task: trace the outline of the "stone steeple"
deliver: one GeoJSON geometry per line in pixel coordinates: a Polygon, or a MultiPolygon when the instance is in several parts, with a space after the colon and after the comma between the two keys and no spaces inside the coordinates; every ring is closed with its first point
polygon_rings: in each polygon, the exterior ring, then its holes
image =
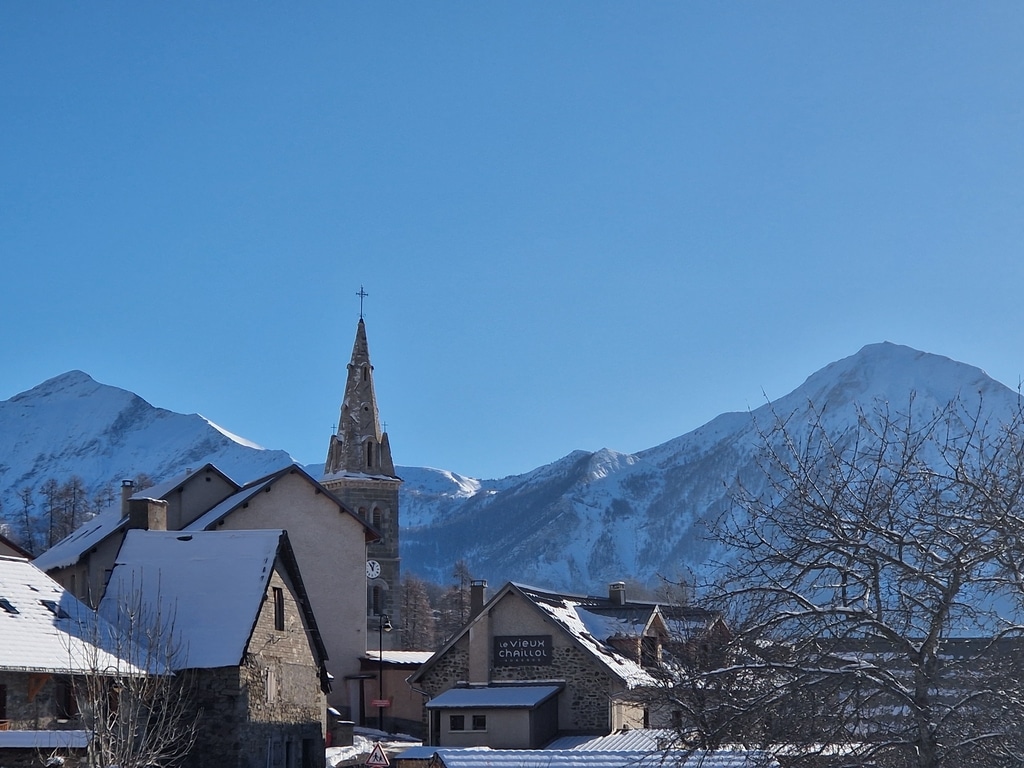
{"type": "Polygon", "coordinates": [[[387,434],[382,432],[373,381],[373,367],[370,362],[364,319],[360,318],[347,375],[347,380],[336,434],[332,435],[325,464],[324,480],[330,480],[335,477],[352,474],[395,478],[395,471],[387,434]]]}
{"type": "Polygon", "coordinates": [[[396,476],[387,434],[381,430],[364,320],[359,317],[337,430],[331,437],[321,484],[351,510],[375,528],[381,535],[380,540],[367,544],[367,614],[366,637],[382,643],[386,649],[396,645],[401,632],[389,633],[386,637],[379,631],[386,614],[394,627],[401,627],[397,595],[401,577],[399,546],[399,490],[402,480],[396,476]]]}

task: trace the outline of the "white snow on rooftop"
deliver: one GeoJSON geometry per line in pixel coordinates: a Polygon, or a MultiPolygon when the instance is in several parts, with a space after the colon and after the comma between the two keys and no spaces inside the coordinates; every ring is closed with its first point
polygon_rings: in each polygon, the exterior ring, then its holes
{"type": "Polygon", "coordinates": [[[134,531],[127,532],[100,607],[100,613],[114,620],[126,604],[133,604],[139,599],[152,612],[158,605],[164,615],[173,615],[173,627],[181,646],[182,658],[175,660],[175,668],[210,668],[239,665],[264,597],[283,533],[279,530],[196,532],[134,531]]]}
{"type": "Polygon", "coordinates": [[[28,672],[85,672],[98,669],[119,670],[127,675],[142,672],[117,656],[115,652],[118,647],[114,628],[34,565],[23,558],[0,557],[0,670],[28,672]]]}
{"type": "Polygon", "coordinates": [[[366,658],[376,662],[380,661],[382,656],[385,663],[408,665],[420,665],[424,663],[433,656],[433,652],[429,651],[398,651],[385,649],[381,652],[376,649],[368,649],[365,654],[366,658]]]}
{"type": "Polygon", "coordinates": [[[588,632],[595,638],[606,642],[609,638],[626,637],[638,637],[642,635],[652,614],[652,608],[642,612],[605,613],[592,611],[577,605],[576,613],[588,632]]]}
{"type": "Polygon", "coordinates": [[[435,753],[445,768],[663,768],[667,763],[677,768],[777,768],[778,762],[764,751],[724,750],[667,755],[660,752],[549,750],[489,749],[448,749],[440,748],[435,753]]]}
{"type": "Polygon", "coordinates": [[[564,599],[558,602],[543,600],[536,601],[536,605],[564,627],[596,658],[607,668],[631,688],[639,686],[656,684],[656,680],[638,663],[623,656],[606,644],[607,634],[603,637],[593,635],[581,618],[579,603],[570,599],[564,599]]]}
{"type": "Polygon", "coordinates": [[[122,517],[120,507],[107,508],[32,561],[37,567],[45,571],[72,565],[78,562],[81,555],[127,523],[127,517],[122,517]]]}

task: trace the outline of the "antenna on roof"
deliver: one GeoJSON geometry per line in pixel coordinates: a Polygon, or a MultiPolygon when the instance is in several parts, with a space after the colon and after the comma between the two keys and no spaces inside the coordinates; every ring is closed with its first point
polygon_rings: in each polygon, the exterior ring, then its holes
{"type": "Polygon", "coordinates": [[[363,287],[361,284],[360,291],[356,294],[360,299],[360,311],[359,316],[362,321],[364,313],[363,308],[364,300],[369,294],[365,292],[363,287]]]}

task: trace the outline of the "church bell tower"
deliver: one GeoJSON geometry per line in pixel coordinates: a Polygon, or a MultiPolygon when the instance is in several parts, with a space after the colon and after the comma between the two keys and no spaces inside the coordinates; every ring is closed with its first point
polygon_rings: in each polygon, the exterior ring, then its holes
{"type": "MultiPolygon", "coordinates": [[[[402,480],[396,475],[387,434],[381,430],[364,320],[360,312],[337,430],[331,437],[321,484],[381,533],[382,539],[367,546],[366,580],[367,596],[367,643],[377,640],[382,616],[386,614],[394,626],[399,626],[398,593],[400,581],[399,532],[399,488],[402,480]]],[[[398,631],[383,636],[384,648],[398,646],[398,631]]],[[[360,298],[366,296],[361,289],[360,298]]]]}

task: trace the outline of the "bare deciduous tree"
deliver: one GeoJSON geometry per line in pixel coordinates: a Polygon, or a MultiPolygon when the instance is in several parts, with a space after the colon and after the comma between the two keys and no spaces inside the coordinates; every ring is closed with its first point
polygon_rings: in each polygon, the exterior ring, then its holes
{"type": "Polygon", "coordinates": [[[780,413],[763,433],[762,479],[747,482],[737,496],[737,508],[723,520],[719,535],[735,554],[717,595],[730,616],[731,636],[712,657],[671,664],[655,697],[682,717],[677,734],[684,745],[709,748],[728,742],[783,749],[789,764],[876,765],[923,768],[1018,765],[1024,762],[1024,740],[1017,725],[1024,720],[1024,639],[1020,622],[1024,577],[1024,421],[1020,410],[999,424],[986,422],[981,405],[969,410],[960,399],[935,412],[927,412],[911,397],[905,409],[895,410],[885,402],[860,412],[856,427],[839,429],[819,410],[809,424],[788,421],[780,413]]]}
{"type": "Polygon", "coordinates": [[[88,768],[145,768],[177,765],[187,756],[195,741],[198,713],[192,694],[193,680],[188,670],[177,671],[182,653],[174,628],[174,617],[144,604],[138,591],[121,599],[115,614],[78,628],[98,650],[88,672],[72,679],[72,690],[83,726],[91,735],[86,757],[88,768]]]}

